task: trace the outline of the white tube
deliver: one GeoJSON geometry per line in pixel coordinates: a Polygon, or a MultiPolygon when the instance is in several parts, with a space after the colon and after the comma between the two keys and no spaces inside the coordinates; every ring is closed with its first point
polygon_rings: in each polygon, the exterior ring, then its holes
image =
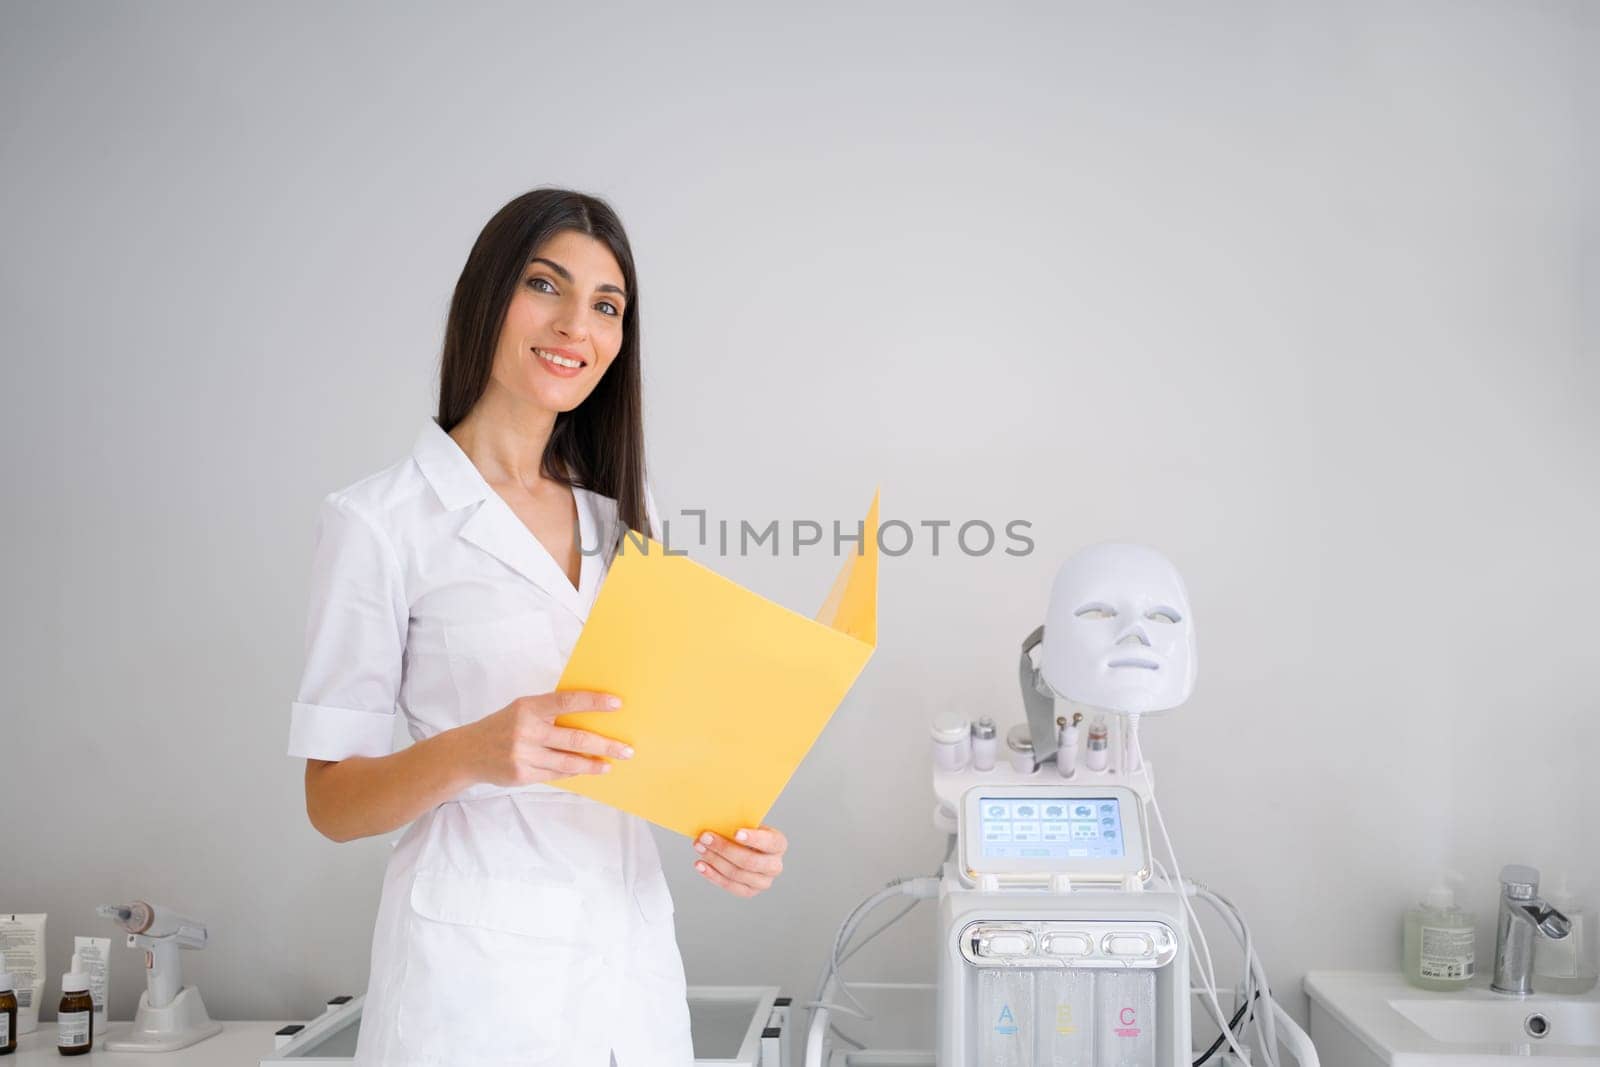
{"type": "Polygon", "coordinates": [[[1309,1037],[1277,1001],[1272,1000],[1271,1009],[1277,1025],[1277,1039],[1282,1045],[1290,1050],[1300,1067],[1320,1067],[1319,1056],[1309,1037]]]}
{"type": "MultiPolygon", "coordinates": [[[[808,1028],[803,1063],[804,1067],[826,1067],[823,1063],[823,1054],[830,1016],[828,1007],[814,1007],[808,1028]]],[[[834,981],[831,977],[823,984],[823,994],[818,1000],[824,1000],[832,991],[834,981]]]]}
{"type": "Polygon", "coordinates": [[[4,961],[3,968],[13,974],[18,1002],[18,1034],[27,1034],[37,1029],[40,1004],[43,996],[45,981],[45,944],[46,914],[0,914],[0,954],[4,961]]]}
{"type": "Polygon", "coordinates": [[[74,940],[74,952],[90,981],[90,992],[93,1000],[94,1032],[98,1038],[104,1034],[107,1015],[110,939],[105,937],[76,936],[74,940]]]}

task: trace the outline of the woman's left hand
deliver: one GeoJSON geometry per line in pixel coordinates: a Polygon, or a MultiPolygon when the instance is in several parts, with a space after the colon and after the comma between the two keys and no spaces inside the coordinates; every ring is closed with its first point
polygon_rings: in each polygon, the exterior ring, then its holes
{"type": "Polygon", "coordinates": [[[695,867],[707,880],[737,896],[749,898],[771,887],[775,878],[782,870],[782,857],[787,849],[787,838],[779,831],[765,825],[759,828],[738,830],[733,841],[709,831],[702,833],[693,846],[700,855],[695,867]]]}

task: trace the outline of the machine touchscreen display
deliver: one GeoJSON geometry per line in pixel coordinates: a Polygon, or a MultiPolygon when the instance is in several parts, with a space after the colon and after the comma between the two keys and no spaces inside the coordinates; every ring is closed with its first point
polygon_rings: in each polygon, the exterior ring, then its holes
{"type": "Polygon", "coordinates": [[[979,810],[982,836],[982,857],[992,859],[1121,859],[1125,854],[1120,800],[1116,797],[1022,798],[998,796],[981,798],[979,810]]]}

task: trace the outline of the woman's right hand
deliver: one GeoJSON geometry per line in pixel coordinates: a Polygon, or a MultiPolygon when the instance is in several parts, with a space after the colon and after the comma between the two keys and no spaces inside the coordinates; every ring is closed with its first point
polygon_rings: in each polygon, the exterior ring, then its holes
{"type": "Polygon", "coordinates": [[[628,745],[589,731],[554,724],[558,716],[579,712],[612,711],[621,706],[619,697],[593,691],[562,691],[520,698],[482,719],[458,729],[466,763],[476,780],[504,787],[546,782],[582,774],[601,774],[610,769],[606,758],[629,759],[634,753],[628,745]]]}

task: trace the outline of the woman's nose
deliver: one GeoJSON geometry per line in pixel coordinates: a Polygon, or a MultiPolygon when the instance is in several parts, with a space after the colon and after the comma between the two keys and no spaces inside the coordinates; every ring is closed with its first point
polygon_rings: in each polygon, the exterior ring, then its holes
{"type": "Polygon", "coordinates": [[[584,339],[585,334],[582,314],[578,308],[564,305],[554,320],[553,325],[557,332],[570,339],[579,340],[584,339]]]}

